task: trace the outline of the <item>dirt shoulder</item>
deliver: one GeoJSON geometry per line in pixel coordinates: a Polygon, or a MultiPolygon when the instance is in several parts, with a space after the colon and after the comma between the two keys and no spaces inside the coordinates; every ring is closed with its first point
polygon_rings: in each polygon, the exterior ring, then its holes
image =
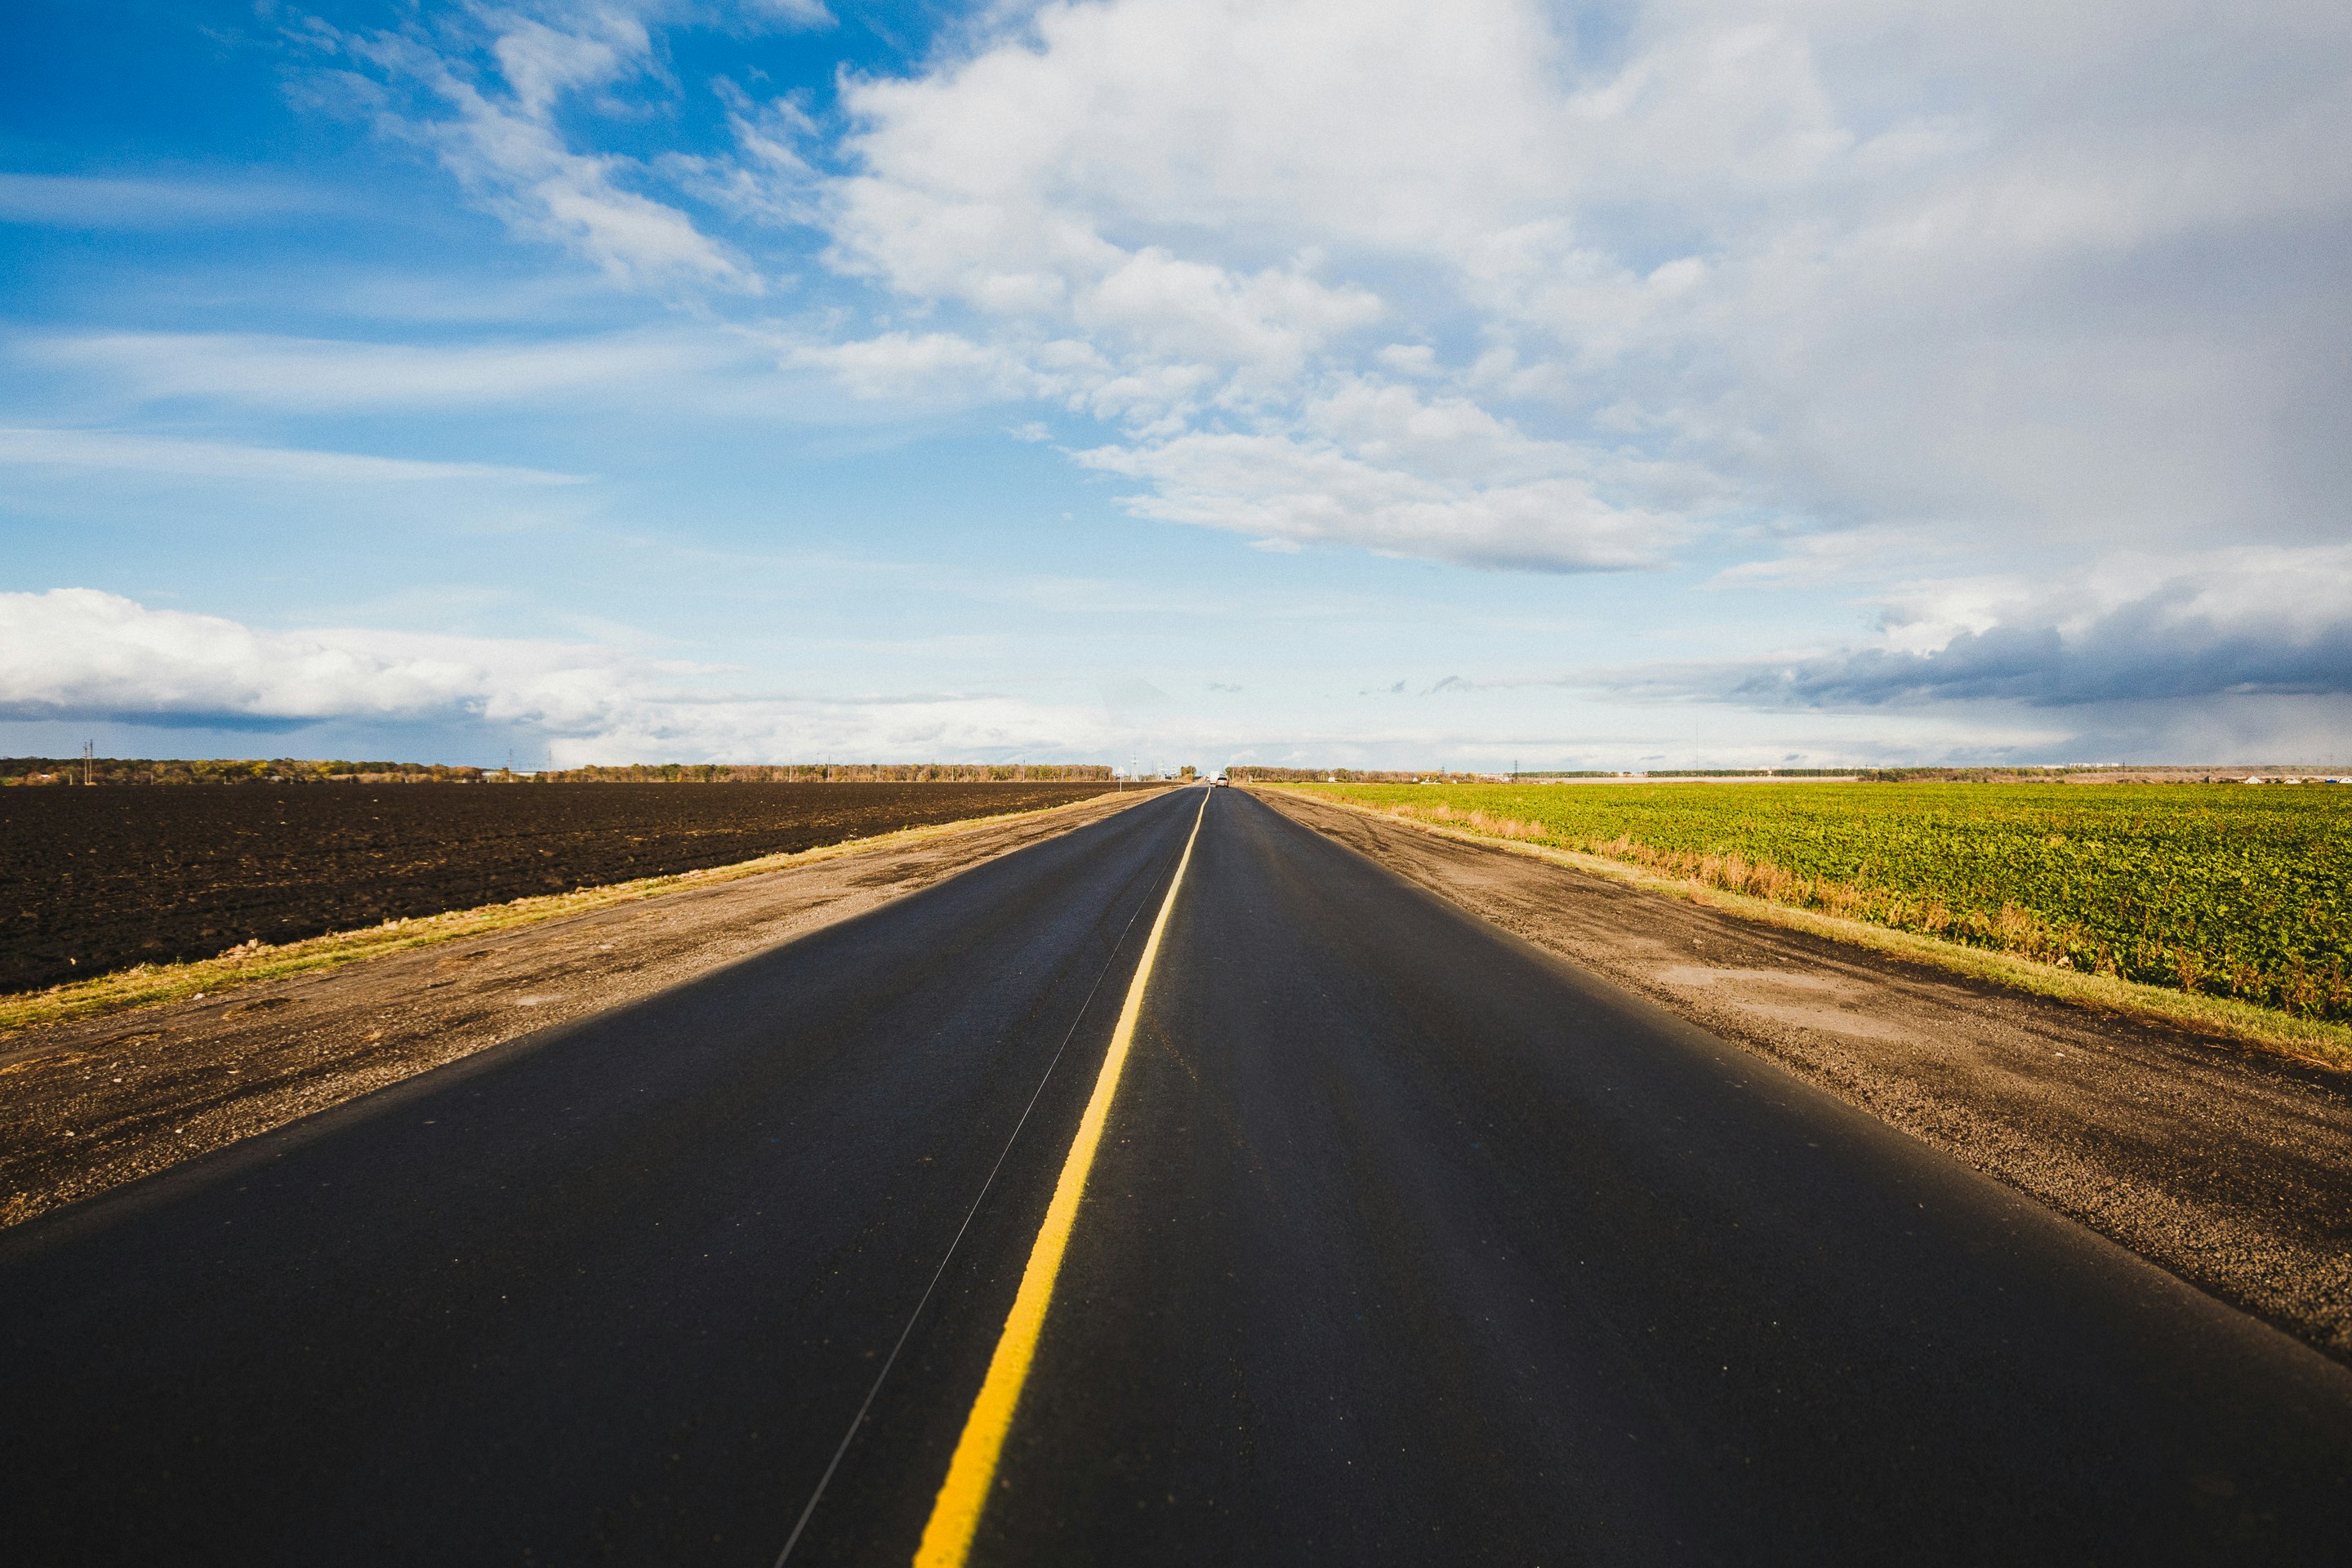
{"type": "Polygon", "coordinates": [[[859,914],[982,862],[1139,804],[1149,793],[1117,795],[961,829],[932,828],[868,848],[822,850],[755,875],[723,877],[507,929],[366,958],[331,969],[247,984],[226,993],[23,1030],[0,1040],[0,1225],[12,1225],[486,1048],[648,995],[755,952],[859,914]]]}
{"type": "Polygon", "coordinates": [[[1774,927],[1591,873],[1272,789],[1259,795],[1278,810],[1533,943],[1600,973],[1748,1047],[2342,1360],[2352,1361],[2352,1079],[2157,1021],[2102,1014],[1800,931],[1774,927]]]}

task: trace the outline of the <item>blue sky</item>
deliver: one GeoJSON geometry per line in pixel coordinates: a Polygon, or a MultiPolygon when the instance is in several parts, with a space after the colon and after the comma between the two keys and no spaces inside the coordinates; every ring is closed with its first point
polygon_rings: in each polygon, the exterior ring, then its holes
{"type": "Polygon", "coordinates": [[[0,752],[377,756],[478,762],[937,758],[1621,767],[1916,761],[2336,760],[2352,754],[2352,27],[2339,5],[2279,4],[2220,20],[2191,5],[1633,5],[1133,0],[1079,5],[26,4],[0,83],[0,752]]]}

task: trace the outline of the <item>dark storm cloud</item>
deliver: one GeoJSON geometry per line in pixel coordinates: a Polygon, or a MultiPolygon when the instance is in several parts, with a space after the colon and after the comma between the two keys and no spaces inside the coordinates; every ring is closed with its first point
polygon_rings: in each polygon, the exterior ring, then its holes
{"type": "Polygon", "coordinates": [[[1994,700],[2042,707],[2252,694],[2314,695],[2352,692],[2352,604],[2326,620],[2223,621],[2190,609],[2194,585],[2180,584],[2116,609],[2072,632],[2052,625],[2004,625],[1957,635],[1941,648],[1919,654],[1878,648],[1850,651],[1742,673],[1727,683],[1723,695],[1739,702],[1828,708],[1994,700]]]}

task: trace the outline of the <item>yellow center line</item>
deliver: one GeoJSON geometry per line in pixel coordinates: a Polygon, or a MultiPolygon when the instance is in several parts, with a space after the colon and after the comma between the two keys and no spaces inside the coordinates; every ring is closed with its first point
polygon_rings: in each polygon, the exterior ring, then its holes
{"type": "Polygon", "coordinates": [[[1145,992],[1205,813],[1205,795],[1122,1006],[1105,1059],[1025,1267],[1021,1284],[913,1559],[916,1568],[961,1568],[965,1563],[1034,1356],[1078,1207],[1135,1033],[1145,992]]]}

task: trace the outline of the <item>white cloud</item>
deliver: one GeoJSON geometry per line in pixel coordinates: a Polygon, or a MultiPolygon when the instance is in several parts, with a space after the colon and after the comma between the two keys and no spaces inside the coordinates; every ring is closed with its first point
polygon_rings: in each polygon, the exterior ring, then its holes
{"type": "Polygon", "coordinates": [[[585,482],[582,476],[504,465],[412,460],[350,453],[249,446],[93,430],[0,427],[0,463],[87,469],[142,472],[199,479],[245,479],[310,484],[409,484],[437,480],[533,485],[566,485],[585,482]]]}
{"type": "Polygon", "coordinates": [[[1137,515],[1242,532],[1279,549],[1337,542],[1391,554],[1432,557],[1481,568],[1549,571],[1613,570],[1648,565],[1685,531],[1676,519],[1607,499],[1606,490],[1654,485],[1656,476],[1612,454],[1562,442],[1538,440],[1464,396],[1425,396],[1413,388],[1368,378],[1350,378],[1302,405],[1292,419],[1260,416],[1255,433],[1201,432],[1079,452],[1078,460],[1097,469],[1150,480],[1154,489],[1125,500],[1137,515]]]}
{"type": "Polygon", "coordinates": [[[646,176],[641,162],[622,155],[575,151],[558,124],[559,110],[585,89],[609,88],[655,70],[653,44],[645,18],[624,5],[566,7],[551,21],[512,11],[472,10],[466,15],[489,31],[475,52],[408,30],[336,38],[345,51],[389,81],[420,96],[421,103],[403,110],[378,98],[374,118],[386,133],[427,146],[476,200],[520,234],[569,247],[615,280],[631,286],[703,287],[758,295],[766,281],[740,258],[700,230],[686,212],[630,187],[646,176]]]}
{"type": "Polygon", "coordinates": [[[1655,518],[1610,508],[1581,479],[1559,477],[1493,486],[1451,484],[1406,468],[1374,466],[1335,447],[1270,435],[1193,434],[1150,446],[1102,447],[1080,454],[1080,460],[1100,469],[1152,481],[1153,491],[1128,498],[1125,504],[1139,515],[1241,532],[1283,547],[1338,542],[1393,554],[1428,556],[1478,567],[1549,571],[1612,569],[1648,564],[1660,532],[1655,518]]]}
{"type": "Polygon", "coordinates": [[[992,402],[1036,395],[1043,384],[1016,354],[953,333],[894,331],[846,342],[795,344],[782,356],[786,365],[826,371],[857,397],[894,399],[907,404],[992,402]]]}
{"type": "Polygon", "coordinates": [[[753,11],[772,14],[782,24],[800,28],[826,28],[836,25],[836,18],[822,0],[747,0],[747,7],[753,11]]]}
{"type": "MultiPolygon", "coordinates": [[[[1599,503],[1551,493],[1496,526],[1524,531],[1552,509],[1559,536],[1516,555],[1530,565],[1589,558],[1595,505],[1623,526],[1607,558],[1654,560],[1737,512],[1811,526],[1962,530],[2008,546],[2191,544],[2221,531],[2282,544],[2334,537],[2352,476],[2352,304],[2336,262],[2352,238],[2352,15],[2323,0],[2286,0],[2220,17],[2184,0],[2086,0],[2066,6],[1650,0],[1598,13],[1522,0],[1059,0],[982,7],[907,75],[845,77],[832,115],[719,82],[674,82],[657,28],[709,17],[667,3],[481,7],[334,45],[373,69],[382,123],[425,144],[516,232],[561,240],[623,282],[717,296],[764,289],[772,266],[712,237],[694,205],[778,233],[820,230],[830,267],[876,288],[867,304],[774,330],[786,366],[830,374],[865,400],[1045,402],[1112,425],[1120,445],[1089,458],[1156,480],[1173,451],[1315,447],[1318,405],[1411,385],[1561,446],[1610,453],[1609,467],[1477,486],[1585,484],[1599,503]],[[583,146],[602,120],[709,86],[726,113],[732,145],[646,157],[583,146]]],[[[1291,537],[1462,559],[1459,510],[1345,504],[1291,537]]],[[[1461,476],[1332,440],[1331,450],[1426,489],[1456,490],[1461,476]]],[[[1160,497],[1157,514],[1232,527],[1198,489],[1160,497]]],[[[1238,510],[1294,516],[1287,464],[1238,510]]],[[[778,0],[769,20],[823,26],[822,5],[778,0]]]]}
{"type": "Polygon", "coordinates": [[[110,388],[138,401],[200,400],[301,413],[548,405],[559,401],[625,405],[643,401],[708,410],[787,401],[791,389],[777,384],[775,346],[758,335],[715,328],[663,328],[582,337],[429,343],[383,342],[254,333],[100,333],[33,340],[17,350],[21,357],[46,366],[102,376],[110,388]]]}
{"type": "Polygon", "coordinates": [[[728,691],[728,672],[593,644],[439,637],[343,628],[264,632],[225,618],[150,607],[89,588],[41,593],[0,593],[0,720],[102,719],[131,723],[469,721],[540,731],[555,764],[691,760],[782,761],[835,753],[882,760],[950,759],[1016,753],[1039,758],[1106,744],[1106,718],[1089,703],[1058,707],[997,694],[767,695],[728,691]]]}
{"type": "MultiPolygon", "coordinates": [[[[1954,713],[1959,703],[2239,705],[2332,700],[2338,625],[2323,612],[2352,491],[2352,13],[2332,0],[2286,0],[2224,12],[2179,0],[1929,6],[1919,0],[1647,0],[1580,10],[1533,0],[1026,0],[981,7],[900,75],[843,78],[836,93],[760,99],[749,68],[719,82],[677,80],[661,29],[712,18],[691,5],[482,5],[335,47],[375,74],[372,113],[432,153],[520,236],[560,241],[617,283],[689,305],[661,329],[595,340],[408,347],[246,336],[84,338],[36,352],[117,377],[139,396],[290,408],[457,407],[560,397],[774,408],[758,389],[829,381],[872,416],[1002,403],[997,426],[1067,440],[1076,462],[1129,480],[1131,510],[1289,550],[1344,546],[1486,567],[1559,571],[1704,559],[1719,623],[1701,629],[1656,586],[1657,631],[1713,647],[1799,645],[1790,679],[1742,700],[1954,713]],[[1842,647],[1820,627],[1860,598],[1885,617],[1876,635],[1842,647]],[[1769,587],[1780,620],[1742,630],[1769,587]]],[[[769,18],[823,26],[819,8],[785,0],[769,18]]]]}
{"type": "Polygon", "coordinates": [[[478,660],[357,647],[331,634],[268,635],[220,618],[145,607],[126,598],[86,589],[61,589],[44,594],[0,594],[0,699],[12,717],[102,715],[228,715],[272,719],[422,714],[483,699],[484,675],[478,660]]]}
{"type": "Polygon", "coordinates": [[[867,173],[844,193],[851,237],[892,236],[875,263],[923,288],[964,276],[1105,262],[1156,243],[1181,252],[1250,247],[1278,259],[1302,240],[1423,251],[1544,208],[1554,194],[1561,48],[1539,10],[1506,0],[1470,0],[1441,8],[1399,0],[1250,3],[1246,0],[1119,0],[1117,4],[1039,6],[970,56],[918,77],[855,82],[846,103],[865,126],[853,146],[867,173]],[[905,245],[956,230],[980,241],[968,265],[950,252],[905,245]]]}
{"type": "MultiPolygon", "coordinates": [[[[1401,189],[1396,168],[1380,168],[1377,147],[1331,153],[1366,136],[1436,165],[1444,116],[1416,123],[1391,90],[1407,58],[1361,50],[1306,84],[1295,79],[1308,63],[1328,60],[1331,20],[1293,7],[1145,5],[1043,7],[1024,18],[1024,32],[922,78],[850,81],[842,99],[856,128],[844,149],[856,168],[824,189],[835,265],[914,300],[951,305],[971,316],[971,333],[1024,357],[1036,374],[1039,395],[1149,436],[1178,436],[1210,416],[1250,423],[1258,412],[1288,405],[1391,308],[1375,281],[1337,276],[1319,248],[1333,237],[1311,221],[1315,206],[1385,199],[1401,189]],[[1366,112],[1351,123],[1315,93],[1366,69],[1375,73],[1349,89],[1366,112]],[[1326,118],[1310,130],[1296,105],[1303,94],[1326,118]]],[[[1525,75],[1506,40],[1423,11],[1375,6],[1374,26],[1408,20],[1430,63],[1472,41],[1479,58],[1456,62],[1463,86],[1491,63],[1525,75]]],[[[1457,163],[1455,179],[1481,180],[1491,161],[1457,163]]]]}
{"type": "MultiPolygon", "coordinates": [[[[2221,527],[2287,543],[2339,529],[2352,442],[2344,424],[2352,315],[2334,258],[2352,240],[2351,23],[2340,7],[2290,4],[2216,22],[2196,7],[2095,3],[2065,8],[1653,4],[1627,10],[1612,42],[1581,48],[1546,7],[1508,0],[1433,7],[1389,0],[1115,0],[1024,9],[966,51],[915,76],[848,83],[853,174],[828,188],[836,262],[919,302],[962,311],[967,336],[1029,358],[1052,396],[1144,435],[1121,471],[1175,473],[1160,444],[1194,439],[1223,451],[1285,440],[1332,379],[1435,381],[1575,442],[1612,437],[1672,466],[1619,477],[1628,511],[1697,523],[1732,502],[1836,527],[1861,521],[1969,529],[2012,542],[2190,542],[2221,527]]],[[[1342,504],[1315,537],[1413,551],[1409,517],[1342,504]]],[[[1156,513],[1215,523],[1234,510],[1169,493],[1156,513]]],[[[1427,513],[1427,554],[1456,556],[1455,515],[1427,513]]],[[[1249,505],[1291,514],[1288,467],[1249,505]]],[[[1559,547],[1528,562],[1579,555],[1579,511],[1568,508],[1559,547]]]]}
{"type": "Polygon", "coordinates": [[[1917,584],[1883,598],[1879,637],[1861,646],[1798,651],[1780,658],[1592,672],[1584,682],[1662,694],[1706,695],[1742,704],[1855,710],[1981,701],[2053,709],[2189,701],[2225,707],[2233,699],[2319,698],[2340,709],[2352,694],[2352,543],[2303,548],[2243,547],[2185,555],[2118,555],[2082,576],[2053,581],[2011,574],[1917,584]]]}

